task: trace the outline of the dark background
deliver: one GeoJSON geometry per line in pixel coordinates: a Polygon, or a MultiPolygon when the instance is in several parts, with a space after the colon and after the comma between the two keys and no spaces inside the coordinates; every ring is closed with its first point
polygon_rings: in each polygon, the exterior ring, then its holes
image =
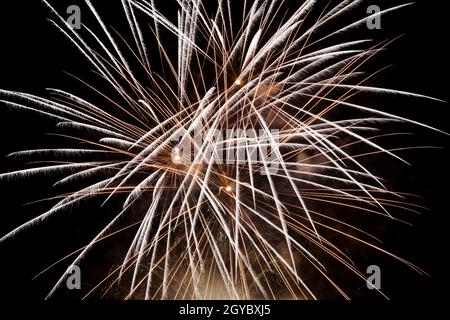
{"type": "MultiPolygon", "coordinates": [[[[423,203],[431,209],[413,220],[416,227],[397,230],[387,241],[387,246],[394,248],[402,256],[417,264],[431,274],[431,278],[418,276],[405,268],[396,268],[382,280],[390,283],[390,293],[394,300],[408,299],[427,300],[439,299],[438,287],[444,287],[445,277],[445,257],[449,251],[446,245],[448,230],[443,220],[448,213],[449,150],[448,139],[442,135],[417,130],[417,144],[441,146],[447,149],[407,153],[407,158],[413,165],[398,172],[399,185],[423,197],[423,203]]],[[[0,11],[0,88],[25,92],[46,96],[45,88],[49,87],[65,89],[81,96],[86,92],[79,82],[69,76],[65,72],[87,79],[92,75],[88,64],[74,46],[46,20],[51,15],[48,9],[38,0],[3,1],[0,11]]],[[[383,56],[386,65],[393,65],[380,81],[384,86],[428,95],[448,101],[448,18],[444,1],[429,1],[420,0],[413,6],[390,15],[382,21],[382,31],[374,31],[374,38],[404,34],[406,35],[389,47],[389,52],[383,56]]],[[[85,242],[94,231],[89,228],[90,217],[103,214],[100,210],[84,208],[82,224],[68,224],[66,219],[74,219],[69,214],[64,214],[0,244],[0,291],[4,298],[42,300],[65,267],[63,265],[35,280],[30,280],[33,276],[78,245],[85,242]]],[[[8,153],[19,150],[35,149],[59,142],[56,138],[50,138],[45,134],[57,132],[53,122],[29,112],[12,111],[1,103],[0,108],[0,172],[23,168],[24,162],[4,158],[8,153]]],[[[17,181],[0,181],[0,235],[4,234],[48,207],[49,203],[24,206],[23,204],[46,197],[52,184],[51,179],[39,177],[17,181]]],[[[398,113],[450,132],[448,103],[411,102],[398,113]]],[[[69,5],[78,1],[54,1],[62,12],[69,5]]],[[[98,1],[111,13],[113,5],[104,5],[112,1],[98,1]]],[[[122,16],[118,13],[117,24],[123,23],[122,16]]],[[[383,8],[384,1],[372,1],[383,8]]]]}

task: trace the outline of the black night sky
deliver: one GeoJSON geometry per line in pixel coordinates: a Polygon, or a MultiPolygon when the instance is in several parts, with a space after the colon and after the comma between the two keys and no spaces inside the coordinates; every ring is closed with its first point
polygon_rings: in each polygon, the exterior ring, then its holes
{"type": "MultiPolygon", "coordinates": [[[[378,165],[387,177],[393,177],[392,185],[397,189],[422,196],[419,203],[431,209],[411,218],[414,227],[391,228],[385,240],[385,245],[430,273],[431,277],[421,276],[391,260],[381,261],[387,271],[383,279],[392,300],[433,300],[439,297],[437,287],[443,286],[442,263],[448,252],[446,242],[448,227],[443,221],[448,212],[450,148],[448,138],[440,134],[408,127],[416,135],[408,140],[409,144],[437,146],[443,149],[418,150],[401,153],[413,165],[407,166],[386,162],[378,165]]],[[[3,2],[0,11],[0,88],[46,96],[45,88],[62,88],[82,96],[91,94],[73,75],[86,80],[93,76],[90,66],[71,43],[46,20],[52,15],[39,0],[16,0],[3,2]]],[[[443,1],[431,1],[419,0],[412,6],[391,14],[382,19],[382,31],[373,31],[375,40],[404,35],[390,46],[376,62],[389,67],[377,80],[378,85],[427,95],[449,101],[448,74],[448,14],[443,1]]],[[[42,300],[66,266],[64,263],[34,280],[33,276],[95,235],[95,223],[108,218],[108,208],[99,209],[87,206],[59,215],[0,244],[0,299],[42,300]]],[[[31,112],[13,111],[0,102],[0,173],[25,167],[28,160],[5,158],[10,152],[58,145],[65,140],[48,134],[56,133],[55,123],[31,112]]],[[[51,189],[54,180],[47,177],[33,177],[22,180],[0,181],[0,235],[4,234],[49,207],[51,203],[47,202],[23,205],[55,194],[51,189]]],[[[450,133],[448,104],[406,99],[407,104],[399,107],[399,113],[450,133]]],[[[108,269],[109,262],[116,259],[114,250],[106,243],[94,251],[93,258],[87,261],[93,273],[85,276],[95,279],[97,274],[108,269]]],[[[100,6],[111,22],[121,26],[124,21],[119,6],[111,4],[118,1],[92,1],[100,6]]],[[[58,0],[55,6],[62,11],[69,5],[80,1],[58,0]]],[[[161,3],[168,11],[177,7],[168,0],[161,3]]],[[[78,293],[70,293],[65,297],[79,299],[78,293]]],[[[382,7],[390,1],[373,0],[382,7]]],[[[120,246],[120,241],[111,242],[120,246]]]]}

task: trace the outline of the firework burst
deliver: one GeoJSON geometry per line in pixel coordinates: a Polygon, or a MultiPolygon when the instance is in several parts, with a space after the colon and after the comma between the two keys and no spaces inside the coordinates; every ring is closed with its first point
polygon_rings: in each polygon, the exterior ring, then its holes
{"type": "MultiPolygon", "coordinates": [[[[389,41],[374,44],[366,38],[343,42],[338,40],[340,35],[366,25],[368,17],[362,16],[342,26],[337,22],[359,7],[362,1],[346,0],[334,6],[311,0],[301,1],[294,6],[280,0],[243,1],[238,4],[225,0],[206,5],[200,0],[179,0],[176,20],[160,12],[153,0],[121,0],[130,35],[126,38],[105,23],[92,3],[86,0],[86,4],[96,21],[97,32],[84,25],[76,31],[46,2],[56,18],[52,23],[76,46],[110,89],[104,92],[91,87],[108,102],[108,107],[99,106],[66,91],[49,89],[52,99],[16,92],[1,90],[2,102],[16,109],[32,110],[57,121],[60,129],[68,139],[84,143],[85,148],[44,149],[15,152],[14,156],[43,156],[55,159],[42,166],[0,174],[0,179],[23,178],[36,174],[64,173],[66,177],[56,182],[57,186],[86,184],[81,188],[59,196],[52,208],[4,235],[1,241],[91,198],[101,198],[104,205],[113,201],[117,213],[88,244],[58,262],[72,259],[71,265],[77,265],[98,242],[130,228],[137,228],[121,263],[113,268],[85,297],[103,288],[104,294],[118,287],[127,288],[121,298],[143,298],[147,299],[266,298],[314,299],[320,297],[320,282],[346,299],[351,297],[335,279],[333,271],[337,267],[365,281],[364,266],[359,266],[345,248],[348,244],[379,251],[422,273],[421,268],[381,248],[379,239],[344,214],[356,210],[360,216],[378,216],[404,223],[390,213],[392,208],[415,212],[419,207],[404,201],[404,194],[388,190],[383,181],[360,158],[379,153],[404,161],[391,150],[377,143],[383,125],[405,122],[435,130],[427,125],[384,111],[355,102],[353,98],[362,94],[400,95],[428,99],[432,98],[401,91],[370,86],[365,83],[378,72],[364,73],[364,64],[388,45],[389,41]],[[127,216],[140,217],[130,225],[127,216]],[[343,213],[338,214],[329,207],[339,207],[343,213]]],[[[400,5],[373,14],[371,18],[405,7],[400,5]]],[[[49,297],[65,282],[66,273],[56,283],[49,297]]]]}

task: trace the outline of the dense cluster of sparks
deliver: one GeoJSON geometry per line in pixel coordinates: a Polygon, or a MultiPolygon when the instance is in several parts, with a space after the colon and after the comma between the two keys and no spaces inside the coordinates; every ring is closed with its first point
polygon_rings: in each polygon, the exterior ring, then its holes
{"type": "MultiPolygon", "coordinates": [[[[112,108],[99,107],[66,91],[51,89],[53,100],[23,93],[2,90],[3,102],[17,109],[31,110],[57,120],[59,129],[80,132],[78,140],[89,147],[83,148],[44,149],[15,152],[15,156],[77,157],[76,161],[62,160],[33,168],[0,174],[1,179],[39,174],[68,173],[56,185],[96,181],[69,194],[64,194],[52,208],[8,233],[0,241],[13,237],[18,232],[91,197],[119,198],[123,205],[115,217],[85,246],[78,251],[71,264],[77,266],[95,244],[114,232],[117,224],[132,211],[140,211],[142,216],[122,263],[85,296],[105,285],[130,284],[124,298],[168,299],[241,298],[278,298],[313,299],[318,297],[315,284],[320,277],[342,297],[349,298],[344,288],[333,279],[330,265],[339,264],[364,282],[366,275],[341,246],[336,236],[387,254],[421,272],[416,266],[382,249],[377,238],[327,208],[332,206],[396,220],[388,211],[393,207],[415,212],[416,206],[403,202],[403,195],[385,189],[381,178],[376,176],[360,160],[366,154],[382,153],[404,161],[376,142],[378,123],[407,122],[429,128],[425,125],[354,102],[351,98],[360,93],[391,94],[427,98],[419,95],[364,85],[372,75],[361,71],[365,63],[389,42],[373,45],[367,38],[345,42],[333,41],[335,36],[365,26],[368,16],[362,16],[343,26],[335,27],[335,22],[359,6],[360,0],[344,0],[335,6],[320,6],[321,1],[301,0],[294,9],[281,0],[241,1],[238,14],[229,0],[217,0],[213,12],[200,0],[178,0],[178,19],[174,22],[159,11],[153,0],[121,0],[131,35],[128,41],[105,23],[90,1],[85,2],[98,23],[99,33],[84,26],[76,31],[47,3],[58,19],[51,22],[70,39],[114,93],[101,92],[112,108]],[[212,132],[234,132],[228,139],[218,139],[212,132]],[[251,137],[241,134],[251,129],[261,134],[251,137]],[[221,152],[233,155],[225,162],[217,155],[221,152]],[[337,109],[346,111],[344,117],[333,116],[337,109]],[[185,145],[191,145],[192,155],[184,154],[185,145]],[[363,154],[354,151],[362,145],[363,154]],[[275,162],[278,170],[269,170],[275,162]],[[251,161],[256,154],[261,161],[251,161]]],[[[55,285],[49,297],[65,282],[64,274],[55,285]]],[[[401,5],[380,11],[376,16],[405,6],[401,5]]]]}

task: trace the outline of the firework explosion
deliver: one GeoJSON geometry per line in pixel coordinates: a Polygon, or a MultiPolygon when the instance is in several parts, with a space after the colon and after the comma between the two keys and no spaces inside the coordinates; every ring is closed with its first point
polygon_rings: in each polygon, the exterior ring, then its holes
{"type": "MultiPolygon", "coordinates": [[[[336,22],[358,9],[362,1],[346,0],[334,6],[311,0],[300,2],[294,7],[283,1],[245,1],[238,4],[222,1],[207,6],[200,0],[180,0],[177,18],[172,19],[160,12],[153,0],[121,0],[130,31],[127,39],[105,23],[91,2],[85,1],[99,29],[94,31],[84,24],[80,30],[75,29],[46,2],[57,18],[52,22],[79,50],[110,88],[105,92],[92,88],[109,102],[109,107],[99,106],[69,92],[50,88],[52,99],[16,92],[1,90],[2,102],[16,109],[32,110],[55,120],[68,141],[82,142],[86,148],[54,148],[14,152],[13,156],[53,157],[46,164],[27,169],[0,174],[0,179],[23,178],[36,174],[49,175],[62,172],[65,176],[55,186],[85,185],[77,190],[56,197],[52,208],[4,235],[0,241],[5,241],[20,232],[91,198],[100,198],[102,206],[113,202],[116,214],[88,244],[57,262],[72,260],[71,266],[79,265],[93,247],[103,240],[129,229],[136,230],[121,263],[113,268],[85,297],[103,289],[103,296],[121,287],[120,298],[171,299],[203,299],[218,298],[241,299],[317,299],[324,286],[345,298],[351,297],[336,279],[337,269],[366,281],[365,267],[357,264],[346,247],[361,246],[390,256],[420,273],[422,269],[381,247],[380,240],[345,212],[356,211],[359,216],[377,216],[402,223],[408,223],[390,213],[392,208],[416,213],[418,206],[405,201],[405,194],[387,190],[383,181],[361,159],[365,156],[380,153],[404,161],[391,150],[377,143],[377,138],[392,134],[378,131],[383,125],[405,122],[435,130],[429,126],[355,102],[354,97],[363,94],[400,95],[428,99],[432,98],[406,92],[370,86],[366,84],[377,72],[364,72],[365,63],[388,45],[389,41],[375,44],[367,39],[340,42],[339,35],[367,25],[368,16],[364,15],[341,26],[336,22]]],[[[66,282],[64,273],[49,293],[49,298],[66,282]]],[[[371,18],[405,7],[400,5],[372,14],[371,18]]]]}

